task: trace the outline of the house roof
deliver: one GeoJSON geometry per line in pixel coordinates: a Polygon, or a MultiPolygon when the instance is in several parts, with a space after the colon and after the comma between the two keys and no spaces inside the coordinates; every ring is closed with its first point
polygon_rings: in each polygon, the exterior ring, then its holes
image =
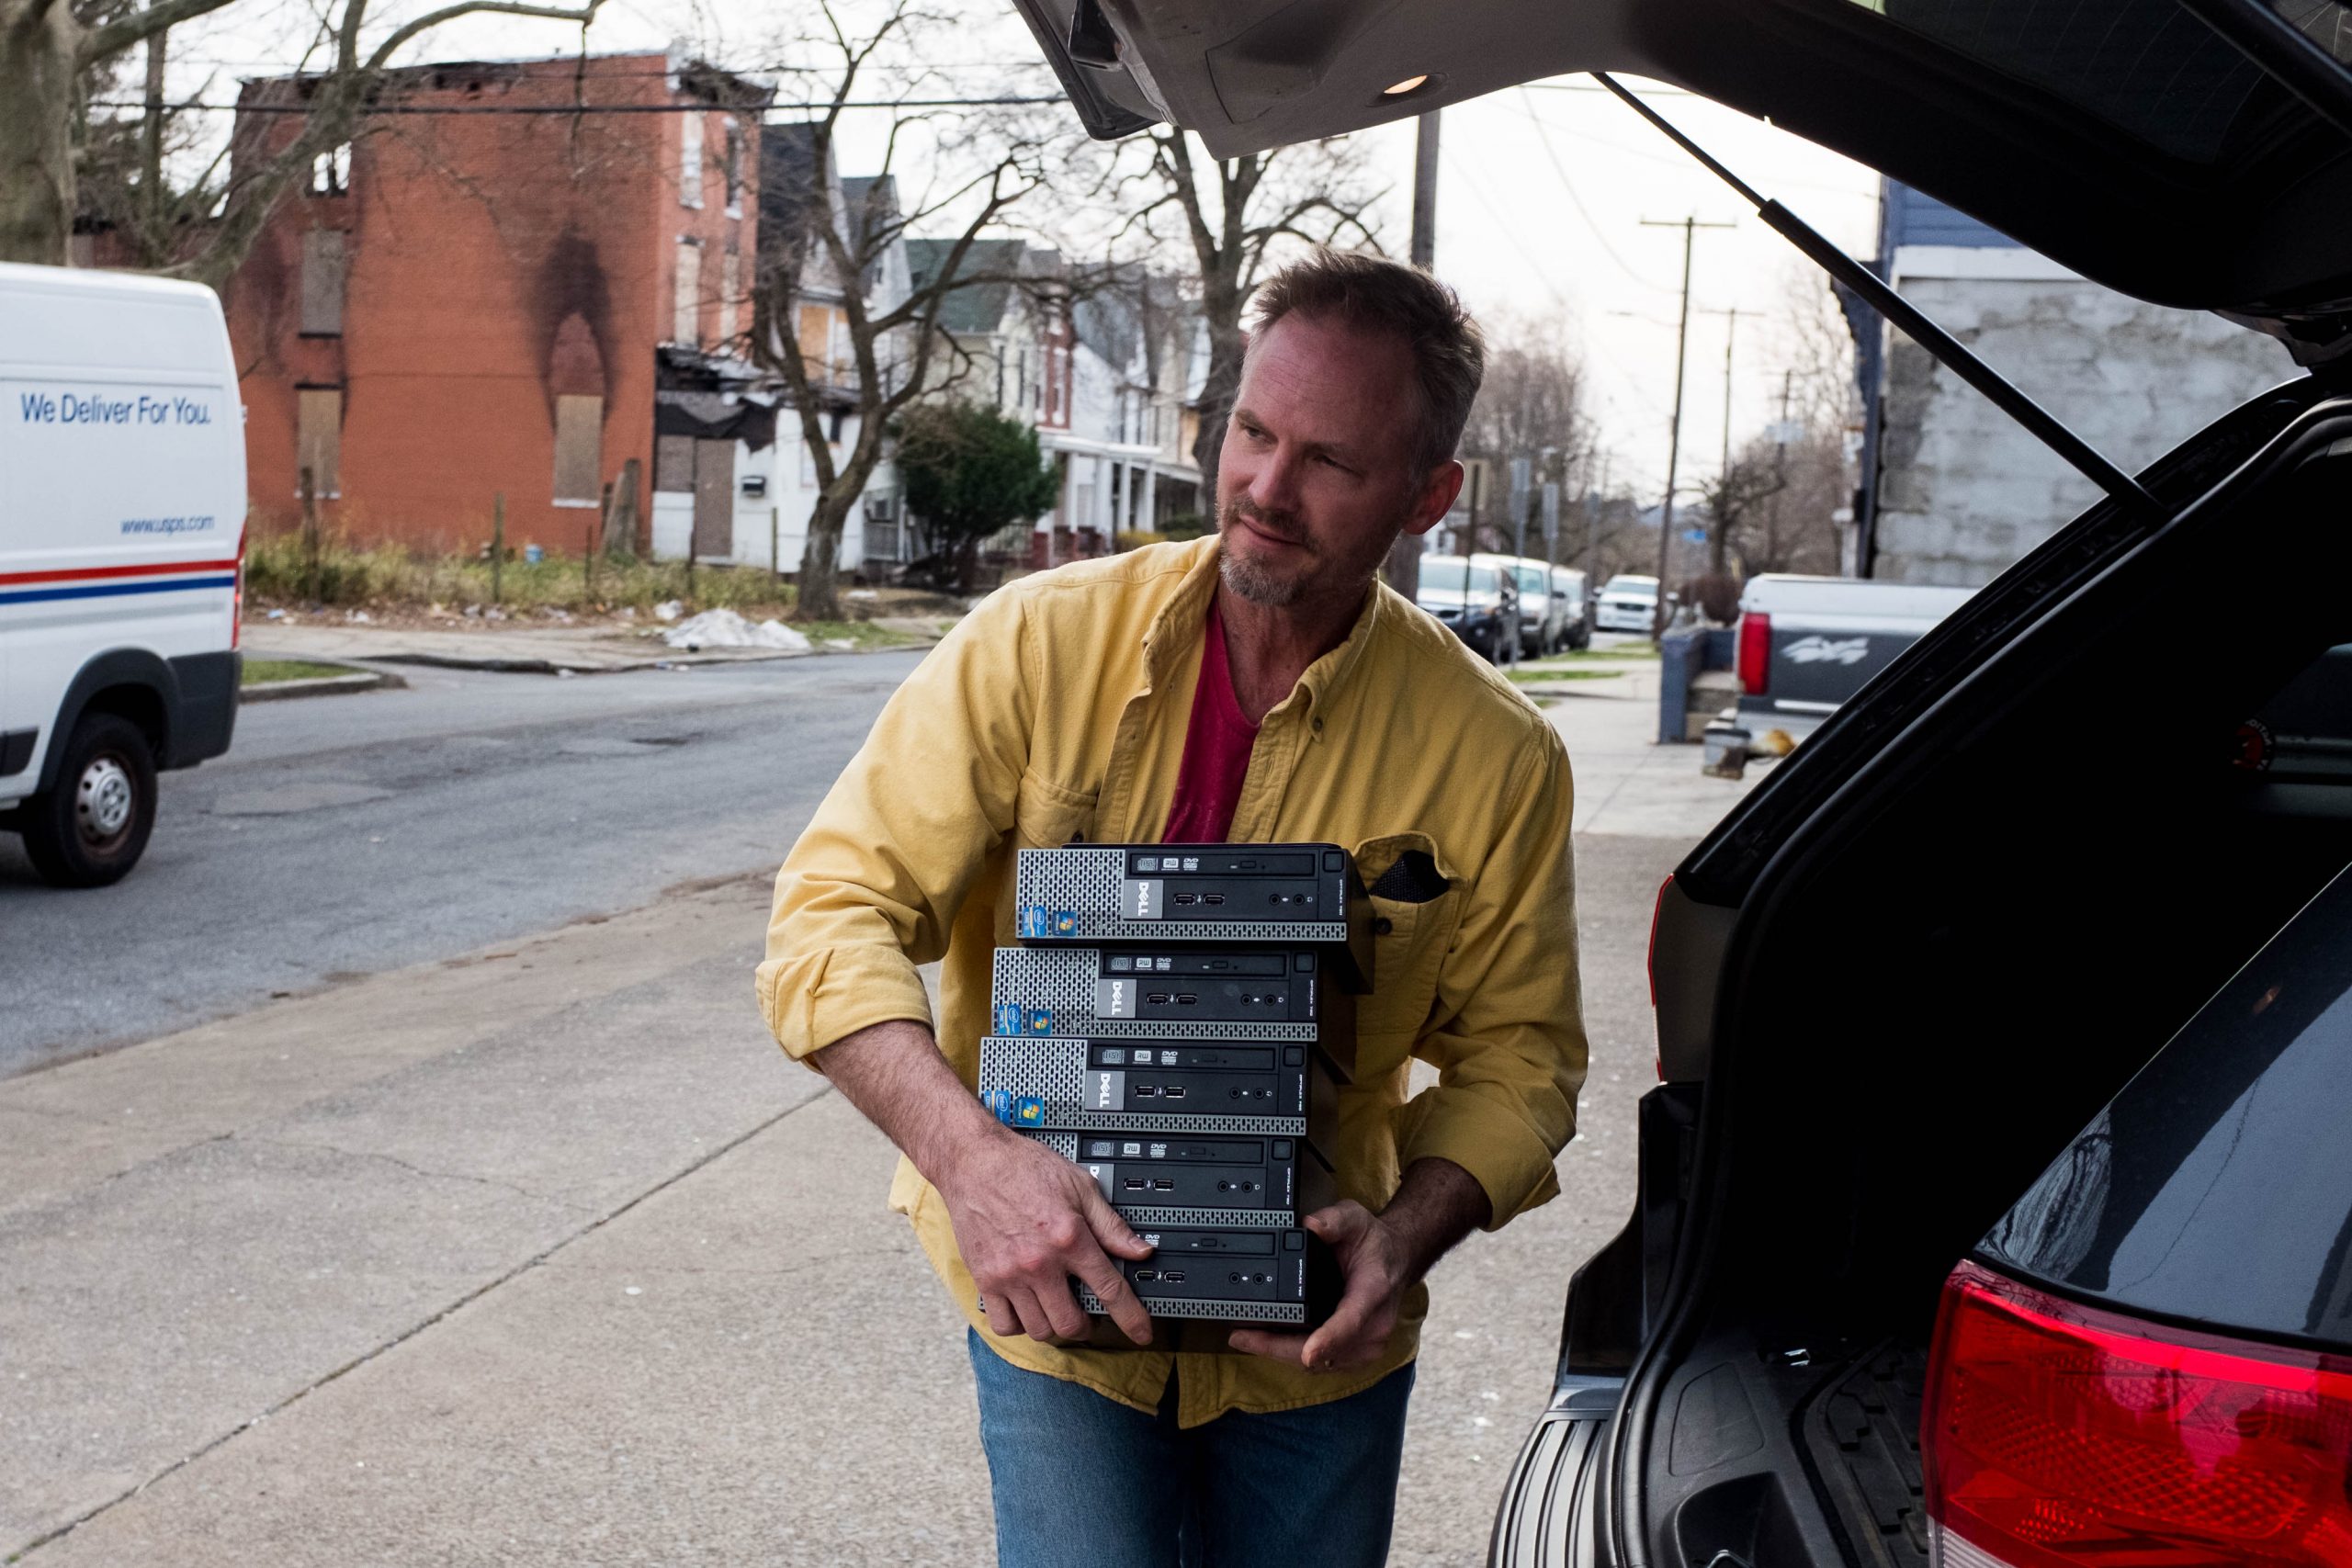
{"type": "MultiPolygon", "coordinates": [[[[953,288],[943,302],[938,322],[950,333],[985,334],[1000,330],[1015,288],[1009,276],[1022,268],[1026,246],[1020,239],[975,241],[965,253],[959,270],[961,276],[992,275],[989,280],[953,288]]],[[[940,275],[956,242],[936,239],[910,239],[906,242],[910,271],[915,288],[921,289],[940,275]]]]}

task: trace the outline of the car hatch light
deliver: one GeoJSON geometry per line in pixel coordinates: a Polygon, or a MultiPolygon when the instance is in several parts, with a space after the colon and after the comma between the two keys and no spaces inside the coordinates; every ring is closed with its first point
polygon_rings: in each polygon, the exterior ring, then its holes
{"type": "Polygon", "coordinates": [[[2178,1330],[2057,1298],[1968,1262],[1946,1280],[1931,1357],[1922,1432],[1926,1497],[1935,1561],[1946,1568],[2199,1568],[2227,1563],[2272,1568],[2352,1562],[2352,1359],[2178,1330]]]}

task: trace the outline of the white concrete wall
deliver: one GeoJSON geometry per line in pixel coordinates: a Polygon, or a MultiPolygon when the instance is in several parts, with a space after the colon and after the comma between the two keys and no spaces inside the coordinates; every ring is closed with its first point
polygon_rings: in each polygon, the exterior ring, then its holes
{"type": "MultiPolygon", "coordinates": [[[[2300,373],[2278,342],[2212,315],[2150,305],[2096,285],[2028,251],[1913,247],[1897,253],[1895,285],[1930,316],[2124,469],[2135,472],[2237,404],[2300,373]]],[[[1966,586],[1984,584],[2100,497],[2094,486],[1905,336],[1891,334],[1882,440],[1876,575],[1894,581],[1966,586]]]]}
{"type": "Polygon", "coordinates": [[[665,491],[652,491],[650,542],[653,558],[659,560],[683,559],[687,553],[692,535],[694,496],[689,492],[665,491]]]}
{"type": "MultiPolygon", "coordinates": [[[[775,509],[775,555],[786,573],[799,571],[807,548],[808,524],[818,498],[812,466],[795,415],[787,409],[779,413],[776,441],[756,453],[746,443],[737,443],[733,551],[727,558],[737,565],[767,569],[771,563],[771,507],[775,509]],[[752,472],[767,477],[767,494],[756,497],[742,494],[742,479],[752,472]]],[[[865,556],[863,504],[845,522],[836,570],[854,570],[865,556]]],[[[836,456],[843,454],[855,443],[858,421],[845,418],[836,456]]],[[[888,478],[888,464],[879,466],[868,490],[888,478]]]]}

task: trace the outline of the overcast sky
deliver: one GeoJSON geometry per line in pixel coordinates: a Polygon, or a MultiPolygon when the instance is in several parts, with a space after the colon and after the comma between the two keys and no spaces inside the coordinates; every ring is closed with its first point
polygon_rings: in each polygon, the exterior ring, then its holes
{"type": "MultiPolygon", "coordinates": [[[[1680,473],[1686,486],[1713,472],[1724,434],[1725,310],[1737,309],[1730,427],[1735,446],[1776,416],[1792,289],[1821,288],[1817,275],[1719,183],[1625,107],[1582,79],[1569,78],[1508,91],[1444,110],[1436,267],[1481,312],[1562,320],[1589,366],[1594,412],[1623,479],[1653,496],[1666,471],[1682,232],[1642,222],[1694,216],[1735,227],[1699,231],[1695,249],[1680,473]]],[[[1877,178],[1864,168],[1766,125],[1679,92],[1645,86],[1655,106],[1768,196],[1776,197],[1857,255],[1875,249],[1877,178]]],[[[673,37],[694,38],[718,62],[747,67],[773,63],[804,8],[755,0],[608,0],[587,40],[596,52],[662,49],[673,37]]],[[[302,0],[241,0],[200,35],[175,38],[174,93],[227,101],[238,78],[291,68],[311,6],[302,0]]],[[[963,93],[1053,90],[1028,33],[1010,11],[976,0],[974,22],[953,32],[956,59],[941,62],[963,93]]],[[[556,54],[579,47],[576,28],[504,18],[474,18],[443,29],[408,61],[556,54]]],[[[1380,229],[1383,246],[1400,254],[1408,248],[1414,135],[1409,123],[1363,133],[1378,168],[1393,183],[1380,229]]],[[[876,158],[887,115],[874,112],[847,129],[841,153],[844,175],[876,158]]]]}

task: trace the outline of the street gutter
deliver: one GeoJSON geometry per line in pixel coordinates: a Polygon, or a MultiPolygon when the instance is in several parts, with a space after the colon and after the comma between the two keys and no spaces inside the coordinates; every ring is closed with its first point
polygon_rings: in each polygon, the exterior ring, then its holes
{"type": "Polygon", "coordinates": [[[348,674],[265,682],[239,688],[239,705],[385,689],[405,688],[409,682],[397,673],[354,669],[348,674]]]}

